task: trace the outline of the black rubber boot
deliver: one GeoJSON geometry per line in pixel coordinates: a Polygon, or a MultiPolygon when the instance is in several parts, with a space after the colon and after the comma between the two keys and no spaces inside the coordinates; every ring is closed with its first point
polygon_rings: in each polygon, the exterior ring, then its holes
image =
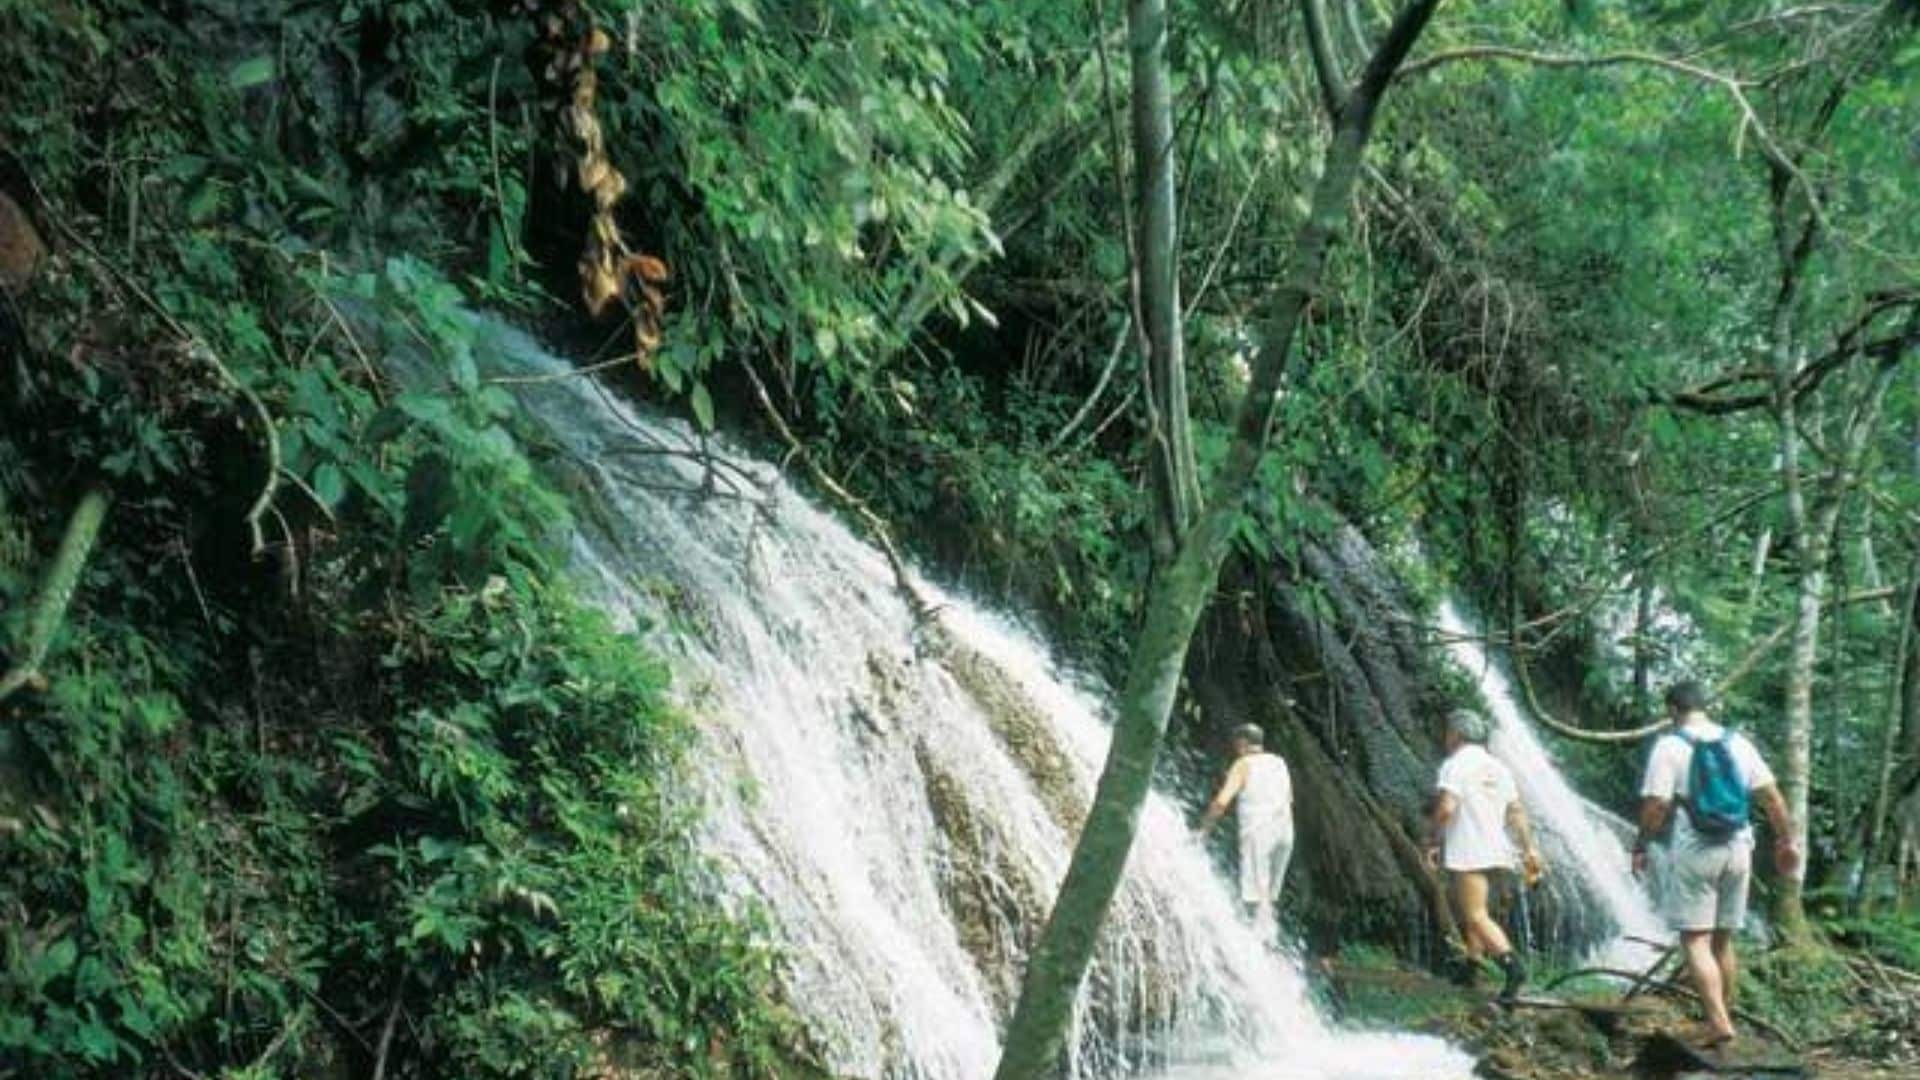
{"type": "Polygon", "coordinates": [[[1517,998],[1527,976],[1527,972],[1516,950],[1496,959],[1504,974],[1504,979],[1499,995],[1500,1000],[1510,1002],[1517,998]]]}
{"type": "Polygon", "coordinates": [[[1449,978],[1456,986],[1466,989],[1473,989],[1478,985],[1481,969],[1478,960],[1461,955],[1454,958],[1450,966],[1449,978]]]}

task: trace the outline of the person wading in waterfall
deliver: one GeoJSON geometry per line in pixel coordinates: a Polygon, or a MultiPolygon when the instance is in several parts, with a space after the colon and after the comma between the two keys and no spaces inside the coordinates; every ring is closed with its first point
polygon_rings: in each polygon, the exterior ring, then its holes
{"type": "Polygon", "coordinates": [[[1705,1011],[1708,1028],[1705,1047],[1723,1046],[1736,1036],[1730,1014],[1737,972],[1734,937],[1745,921],[1755,844],[1750,819],[1752,805],[1759,802],[1771,823],[1776,870],[1785,877],[1797,871],[1801,856],[1794,844],[1791,817],[1772,772],[1750,740],[1711,721],[1706,714],[1707,694],[1697,681],[1681,681],[1664,695],[1673,729],[1657,737],[1649,755],[1641,791],[1638,837],[1632,853],[1635,874],[1646,873],[1649,844],[1658,841],[1664,849],[1662,903],[1666,918],[1679,935],[1687,967],[1705,1011]]]}
{"type": "Polygon", "coordinates": [[[1478,976],[1481,956],[1490,956],[1503,971],[1502,1000],[1515,999],[1526,978],[1525,967],[1502,927],[1488,913],[1491,878],[1508,873],[1520,861],[1530,882],[1544,870],[1511,770],[1484,748],[1492,730],[1485,716],[1463,708],[1448,714],[1443,742],[1448,756],[1439,771],[1430,822],[1429,865],[1446,869],[1465,942],[1465,960],[1457,975],[1462,984],[1471,986],[1478,976]]]}
{"type": "Polygon", "coordinates": [[[1202,835],[1207,834],[1236,802],[1239,839],[1239,892],[1261,940],[1271,943],[1277,929],[1275,912],[1294,845],[1292,786],[1288,766],[1280,756],[1265,751],[1263,730],[1256,724],[1243,724],[1234,730],[1232,740],[1234,759],[1221,786],[1205,812],[1199,828],[1202,835]]]}

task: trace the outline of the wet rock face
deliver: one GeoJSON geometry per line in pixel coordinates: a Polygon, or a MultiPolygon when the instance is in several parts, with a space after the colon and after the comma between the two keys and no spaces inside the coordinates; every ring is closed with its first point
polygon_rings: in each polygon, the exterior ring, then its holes
{"type": "Polygon", "coordinates": [[[1395,725],[1412,722],[1410,712],[1395,713],[1385,706],[1342,633],[1305,615],[1291,590],[1254,590],[1260,602],[1240,613],[1217,613],[1209,619],[1188,667],[1189,687],[1199,706],[1199,721],[1184,732],[1204,761],[1201,771],[1214,782],[1226,765],[1228,734],[1239,723],[1257,722],[1268,732],[1270,748],[1287,760],[1293,780],[1297,840],[1286,905],[1304,904],[1310,951],[1325,951],[1336,940],[1375,940],[1415,948],[1430,935],[1430,903],[1423,883],[1410,869],[1418,864],[1419,822],[1424,784],[1416,780],[1419,758],[1395,725]]]}
{"type": "Polygon", "coordinates": [[[1010,1014],[1019,990],[1019,962],[1028,950],[1032,930],[1042,925],[1047,909],[1032,880],[994,854],[1007,848],[991,834],[991,819],[969,801],[964,784],[940,768],[923,746],[915,749],[930,804],[943,841],[941,868],[943,893],[959,934],[961,947],[974,959],[984,977],[994,1006],[1002,1019],[1010,1014]]]}
{"type": "MultiPolygon", "coordinates": [[[[1293,769],[1298,839],[1290,890],[1315,952],[1338,941],[1370,940],[1429,955],[1450,921],[1422,858],[1427,808],[1441,754],[1439,720],[1453,704],[1447,672],[1428,640],[1416,604],[1385,559],[1354,529],[1344,526],[1325,542],[1308,542],[1294,566],[1234,569],[1222,591],[1240,602],[1215,605],[1195,644],[1186,673],[1200,719],[1182,731],[1188,753],[1211,780],[1224,768],[1230,731],[1237,723],[1258,722],[1293,769]]],[[[1575,874],[1553,874],[1545,887],[1525,893],[1506,887],[1496,893],[1496,909],[1512,907],[1508,921],[1532,946],[1577,950],[1608,923],[1592,914],[1601,906],[1575,874]]],[[[1551,860],[1556,853],[1551,836],[1543,836],[1551,860]]]]}
{"type": "Polygon", "coordinates": [[[1052,820],[1070,835],[1077,833],[1087,814],[1087,802],[1080,789],[1077,774],[1050,721],[1006,673],[977,652],[949,639],[942,650],[942,665],[977,704],[1000,740],[1029,773],[1052,820]]]}
{"type": "MultiPolygon", "coordinates": [[[[999,1019],[1004,1021],[1017,1001],[1025,958],[1045,922],[1057,883],[1017,854],[1019,847],[999,815],[1005,811],[971,796],[966,782],[943,767],[934,749],[922,742],[916,746],[916,758],[940,837],[942,893],[964,949],[978,966],[999,1019]]],[[[1121,887],[1089,973],[1085,1023],[1105,1031],[1147,1031],[1172,1022],[1186,993],[1177,957],[1192,950],[1178,927],[1157,916],[1178,898],[1156,894],[1138,877],[1130,877],[1121,887]]],[[[1076,835],[1087,813],[1086,783],[1048,717],[1012,676],[986,657],[941,633],[930,649],[1026,773],[1049,818],[1068,836],[1076,835]]],[[[888,680],[876,668],[874,684],[883,688],[888,680]]]]}
{"type": "Polygon", "coordinates": [[[1231,727],[1250,721],[1263,726],[1294,777],[1298,843],[1289,888],[1295,905],[1304,902],[1310,949],[1329,948],[1334,940],[1376,940],[1418,950],[1430,943],[1443,924],[1420,861],[1428,794],[1440,753],[1435,720],[1445,709],[1411,614],[1413,604],[1387,564],[1356,530],[1344,527],[1329,542],[1307,544],[1297,567],[1231,569],[1225,593],[1241,598],[1237,605],[1216,604],[1196,641],[1186,674],[1201,715],[1182,733],[1210,779],[1224,767],[1231,727]]]}

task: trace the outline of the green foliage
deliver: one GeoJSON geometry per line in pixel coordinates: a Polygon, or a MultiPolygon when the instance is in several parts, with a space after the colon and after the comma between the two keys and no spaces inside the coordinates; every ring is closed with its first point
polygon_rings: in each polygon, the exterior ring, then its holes
{"type": "Polygon", "coordinates": [[[1825,932],[1835,940],[1851,947],[1862,949],[1876,957],[1881,962],[1902,968],[1909,972],[1920,972],[1920,916],[1909,913],[1878,916],[1860,916],[1828,920],[1822,925],[1825,932]]]}
{"type": "Polygon", "coordinates": [[[694,391],[741,340],[778,343],[780,361],[821,379],[821,404],[843,397],[870,397],[884,388],[876,363],[901,345],[900,311],[916,293],[942,301],[957,294],[956,263],[986,254],[994,243],[985,215],[955,178],[966,157],[966,124],[948,100],[952,67],[976,59],[985,49],[980,28],[964,4],[877,5],[839,0],[813,5],[763,5],[746,0],[683,0],[668,4],[623,4],[631,50],[617,74],[634,94],[607,111],[610,137],[634,147],[640,196],[688,295],[710,297],[694,318],[675,320],[654,365],[669,389],[694,391]]]}
{"type": "Polygon", "coordinates": [[[509,397],[480,378],[467,296],[524,304],[536,294],[523,260],[533,75],[508,57],[533,39],[531,22],[430,0],[336,6],[203,2],[160,19],[138,4],[0,5],[0,61],[12,78],[0,115],[9,189],[61,243],[33,287],[3,310],[25,348],[0,389],[0,667],[16,657],[38,579],[78,491],[97,481],[116,498],[45,668],[48,686],[0,705],[0,1069],[51,1077],[181,1071],[251,1077],[371,1072],[384,1040],[389,1075],[572,1076],[615,1065],[694,1076],[785,1072],[795,1029],[770,999],[772,954],[752,941],[753,920],[717,908],[680,780],[690,729],[664,702],[668,673],[639,642],[559,586],[567,506],[521,450],[509,397]]]}

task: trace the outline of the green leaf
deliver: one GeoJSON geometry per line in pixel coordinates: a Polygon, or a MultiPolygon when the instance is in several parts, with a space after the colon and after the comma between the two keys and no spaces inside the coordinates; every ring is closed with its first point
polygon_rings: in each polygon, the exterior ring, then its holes
{"type": "Polygon", "coordinates": [[[711,432],[714,428],[714,419],[713,404],[709,393],[703,382],[695,382],[690,395],[690,404],[694,414],[703,430],[711,432]]]}
{"type": "Polygon", "coordinates": [[[329,508],[337,507],[345,496],[346,486],[344,474],[337,466],[331,463],[324,463],[315,470],[312,481],[315,492],[329,508]]]}
{"type": "Polygon", "coordinates": [[[232,89],[241,90],[260,85],[275,79],[277,75],[277,68],[274,58],[269,55],[260,55],[243,60],[229,69],[227,77],[228,84],[232,89]]]}

